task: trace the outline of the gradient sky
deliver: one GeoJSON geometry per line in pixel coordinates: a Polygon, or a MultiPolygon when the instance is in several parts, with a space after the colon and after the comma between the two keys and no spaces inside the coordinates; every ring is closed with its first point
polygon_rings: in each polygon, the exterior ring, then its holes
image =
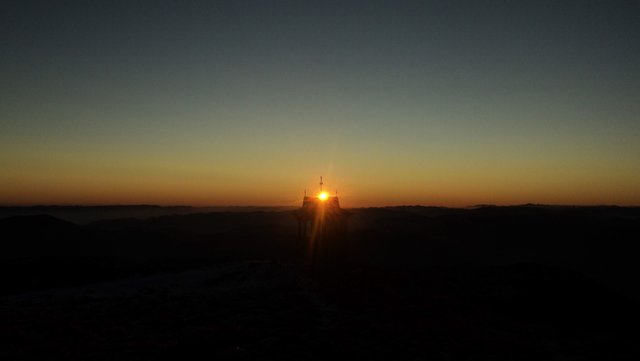
{"type": "Polygon", "coordinates": [[[640,1],[288,1],[128,1],[15,1],[0,7],[0,204],[94,204],[299,205],[304,188],[315,192],[318,175],[323,175],[328,189],[337,188],[345,206],[413,204],[463,206],[481,203],[506,204],[527,203],[640,205],[640,1]]]}

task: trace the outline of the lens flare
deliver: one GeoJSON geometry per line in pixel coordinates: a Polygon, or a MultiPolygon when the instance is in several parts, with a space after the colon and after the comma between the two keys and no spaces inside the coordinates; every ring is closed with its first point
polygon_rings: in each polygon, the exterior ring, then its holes
{"type": "Polygon", "coordinates": [[[327,200],[328,198],[328,193],[326,192],[321,192],[318,196],[319,199],[323,201],[327,200]]]}

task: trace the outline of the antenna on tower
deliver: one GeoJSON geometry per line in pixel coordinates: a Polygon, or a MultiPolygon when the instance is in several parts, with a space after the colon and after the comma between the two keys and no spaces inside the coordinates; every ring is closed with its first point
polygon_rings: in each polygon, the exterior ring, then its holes
{"type": "Polygon", "coordinates": [[[320,178],[320,184],[319,182],[320,186],[320,192],[324,191],[323,190],[323,180],[321,175],[320,178]]]}

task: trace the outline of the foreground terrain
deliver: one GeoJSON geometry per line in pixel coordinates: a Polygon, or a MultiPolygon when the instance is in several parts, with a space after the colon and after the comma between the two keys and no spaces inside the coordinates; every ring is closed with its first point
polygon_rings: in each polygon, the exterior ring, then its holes
{"type": "Polygon", "coordinates": [[[0,221],[4,235],[2,243],[2,295],[0,299],[0,336],[4,342],[0,352],[2,359],[94,359],[98,360],[202,358],[247,359],[324,359],[345,356],[361,359],[513,360],[637,359],[638,293],[635,237],[640,229],[640,211],[634,208],[521,206],[468,209],[409,207],[352,210],[349,238],[338,262],[311,267],[296,238],[294,220],[287,211],[210,212],[138,218],[119,218],[80,224],[48,215],[8,216],[0,221]]]}

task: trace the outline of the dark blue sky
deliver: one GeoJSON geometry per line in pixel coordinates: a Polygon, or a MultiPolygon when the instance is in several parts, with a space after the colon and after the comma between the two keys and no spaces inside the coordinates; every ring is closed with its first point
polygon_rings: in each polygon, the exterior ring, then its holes
{"type": "Polygon", "coordinates": [[[638,1],[319,1],[201,1],[44,2],[15,1],[0,8],[0,180],[0,203],[99,203],[290,204],[320,173],[333,179],[353,205],[415,203],[456,205],[519,202],[640,204],[640,5],[638,1]]]}

